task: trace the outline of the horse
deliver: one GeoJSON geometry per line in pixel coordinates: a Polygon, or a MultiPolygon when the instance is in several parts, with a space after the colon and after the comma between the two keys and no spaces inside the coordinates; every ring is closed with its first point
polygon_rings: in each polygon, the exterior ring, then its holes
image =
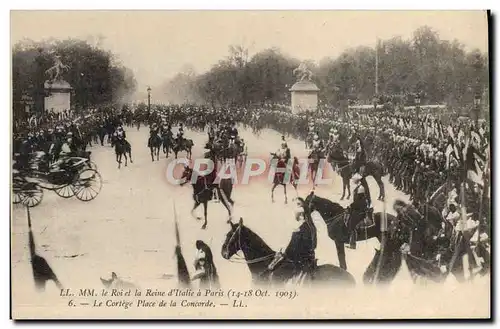
{"type": "Polygon", "coordinates": [[[174,142],[173,147],[172,149],[175,155],[175,159],[177,159],[178,153],[184,151],[186,151],[188,159],[189,158],[190,159],[192,155],[192,148],[194,145],[193,141],[190,139],[184,139],[184,137],[182,141],[177,140],[174,142]]]}
{"type": "MultiPolygon", "coordinates": [[[[341,199],[344,200],[346,188],[348,193],[347,199],[349,199],[351,195],[350,184],[350,180],[353,175],[353,170],[352,165],[350,161],[344,154],[340,147],[336,147],[329,150],[327,158],[334,171],[336,166],[339,173],[342,178],[343,184],[343,193],[341,199]]],[[[382,166],[379,162],[369,161],[364,164],[364,170],[362,174],[364,177],[371,176],[375,179],[379,188],[379,195],[378,200],[384,201],[385,197],[385,189],[382,180],[383,173],[384,171],[382,166]]]]}
{"type": "Polygon", "coordinates": [[[272,159],[277,159],[276,169],[284,170],[288,173],[282,172],[277,172],[274,174],[273,185],[271,191],[271,200],[274,204],[274,191],[277,186],[280,185],[284,187],[285,203],[286,205],[288,200],[287,195],[286,184],[289,183],[293,186],[298,197],[297,186],[297,182],[299,178],[300,174],[300,170],[297,157],[294,157],[292,168],[292,173],[289,172],[288,163],[285,159],[278,157],[276,153],[271,153],[272,159]]]}
{"type": "MultiPolygon", "coordinates": [[[[283,285],[289,280],[293,278],[295,274],[294,264],[284,259],[281,264],[272,271],[268,271],[268,266],[273,262],[276,252],[269,247],[261,237],[243,224],[242,217],[237,225],[230,221],[231,227],[226,237],[221,249],[221,254],[224,259],[229,260],[238,252],[243,251],[244,259],[251,273],[253,282],[257,284],[264,284],[271,283],[278,286],[283,285]]],[[[307,277],[311,283],[317,284],[326,283],[330,284],[333,283],[345,286],[355,286],[355,280],[353,276],[345,270],[331,264],[323,264],[325,265],[316,266],[313,272],[313,279],[307,277]]]]}
{"type": "Polygon", "coordinates": [[[232,214],[232,207],[234,202],[231,198],[231,196],[233,185],[231,178],[220,179],[218,186],[213,186],[211,182],[213,183],[216,172],[214,169],[211,177],[201,175],[193,170],[193,169],[186,166],[183,171],[182,178],[184,180],[181,184],[181,186],[190,181],[193,188],[193,195],[194,205],[191,211],[191,215],[200,221],[201,217],[194,216],[194,212],[200,204],[203,204],[204,210],[204,222],[201,229],[206,229],[207,225],[207,213],[208,203],[213,197],[213,189],[227,210],[230,218],[232,214]],[[197,176],[195,182],[192,182],[192,176],[194,172],[197,176]]]}
{"type": "Polygon", "coordinates": [[[159,154],[162,143],[162,139],[155,130],[151,130],[153,131],[150,131],[150,136],[148,140],[148,148],[150,148],[150,152],[153,163],[155,154],[158,162],[159,160],[159,154]]]}
{"type": "MultiPolygon", "coordinates": [[[[311,212],[317,211],[321,216],[327,226],[328,236],[334,241],[337,251],[340,267],[347,270],[344,244],[348,243],[349,237],[348,223],[345,222],[346,210],[339,204],[318,196],[311,192],[305,199],[297,198],[305,207],[304,208],[311,212]]],[[[381,242],[381,223],[384,213],[378,212],[373,214],[373,224],[366,226],[356,226],[357,241],[364,241],[373,238],[377,238],[381,242]]],[[[396,221],[396,217],[386,213],[388,225],[392,225],[393,222],[396,221]]]]}
{"type": "Polygon", "coordinates": [[[162,134],[162,144],[163,152],[165,155],[167,159],[168,157],[170,148],[171,150],[173,146],[173,143],[171,135],[167,134],[163,133],[165,134],[162,134]]]}
{"type": "Polygon", "coordinates": [[[128,163],[127,152],[130,158],[130,162],[133,163],[132,157],[131,154],[131,145],[124,139],[120,139],[113,135],[111,143],[113,147],[114,145],[115,150],[116,160],[118,164],[118,169],[122,168],[121,167],[122,160],[122,156],[126,157],[125,158],[125,165],[126,167],[128,163]]]}

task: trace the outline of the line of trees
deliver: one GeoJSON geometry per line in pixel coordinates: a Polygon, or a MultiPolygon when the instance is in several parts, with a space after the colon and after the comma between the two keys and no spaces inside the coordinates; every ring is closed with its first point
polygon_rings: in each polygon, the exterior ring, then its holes
{"type": "Polygon", "coordinates": [[[12,69],[13,105],[14,109],[24,106],[20,103],[24,95],[31,96],[39,112],[43,107],[43,100],[46,95],[42,85],[49,78],[44,72],[54,65],[53,55],[58,54],[62,62],[70,67],[68,71],[63,74],[62,78],[70,84],[73,89],[72,105],[76,108],[85,108],[105,104],[125,103],[129,101],[136,89],[137,84],[132,71],[121,64],[113,54],[83,40],[73,39],[65,40],[45,40],[37,43],[31,40],[23,40],[14,45],[12,52],[12,69]]]}
{"type": "MultiPolygon", "coordinates": [[[[413,102],[415,93],[420,92],[422,104],[446,103],[452,106],[460,106],[473,103],[474,94],[487,91],[489,79],[488,56],[478,50],[466,51],[465,46],[456,40],[450,41],[440,39],[438,33],[425,25],[415,31],[412,38],[406,39],[399,37],[380,41],[378,47],[379,71],[378,85],[381,96],[390,95],[391,99],[399,98],[403,103],[413,102]]],[[[289,103],[289,89],[296,80],[291,71],[299,65],[299,60],[284,54],[277,48],[263,50],[250,57],[245,46],[231,46],[227,58],[222,59],[207,72],[197,75],[192,70],[180,73],[161,87],[165,99],[173,103],[202,103],[214,105],[255,105],[265,103],[289,103]]],[[[375,74],[376,48],[361,46],[356,48],[348,49],[336,58],[325,58],[317,64],[311,61],[306,62],[314,75],[314,81],[320,89],[319,99],[322,103],[337,106],[347,99],[371,105],[375,92],[375,74]]]]}

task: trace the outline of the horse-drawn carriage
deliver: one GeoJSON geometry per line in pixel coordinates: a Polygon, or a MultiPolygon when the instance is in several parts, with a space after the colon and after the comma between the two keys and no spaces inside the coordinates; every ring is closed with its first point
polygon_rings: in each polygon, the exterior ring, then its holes
{"type": "Polygon", "coordinates": [[[28,168],[14,168],[12,190],[13,188],[13,200],[14,204],[21,203],[30,207],[34,207],[41,203],[43,196],[43,190],[51,190],[61,197],[66,198],[70,198],[74,196],[78,199],[85,202],[93,200],[99,193],[102,187],[102,177],[92,164],[89,159],[80,157],[70,157],[65,160],[58,166],[55,164],[49,165],[48,161],[43,158],[37,158],[31,162],[28,168]]]}

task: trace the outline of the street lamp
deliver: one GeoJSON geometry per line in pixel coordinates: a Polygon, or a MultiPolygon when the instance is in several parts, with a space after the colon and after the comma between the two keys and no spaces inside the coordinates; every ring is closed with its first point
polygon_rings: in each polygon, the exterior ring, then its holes
{"type": "Polygon", "coordinates": [[[148,114],[150,113],[151,109],[151,88],[148,86],[147,90],[148,94],[148,114]]]}
{"type": "Polygon", "coordinates": [[[474,107],[476,126],[478,122],[479,121],[480,113],[481,98],[481,94],[478,92],[476,92],[474,98],[474,107]]]}
{"type": "Polygon", "coordinates": [[[417,120],[420,116],[420,104],[421,100],[420,95],[418,92],[415,97],[416,110],[417,120]]]}

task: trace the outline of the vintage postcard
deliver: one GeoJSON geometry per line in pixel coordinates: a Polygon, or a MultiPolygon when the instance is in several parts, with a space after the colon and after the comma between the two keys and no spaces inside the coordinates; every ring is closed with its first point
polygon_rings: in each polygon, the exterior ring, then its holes
{"type": "Polygon", "coordinates": [[[486,319],[491,318],[490,84],[489,86],[488,11],[11,11],[12,156],[11,161],[11,294],[13,319],[486,319]]]}

